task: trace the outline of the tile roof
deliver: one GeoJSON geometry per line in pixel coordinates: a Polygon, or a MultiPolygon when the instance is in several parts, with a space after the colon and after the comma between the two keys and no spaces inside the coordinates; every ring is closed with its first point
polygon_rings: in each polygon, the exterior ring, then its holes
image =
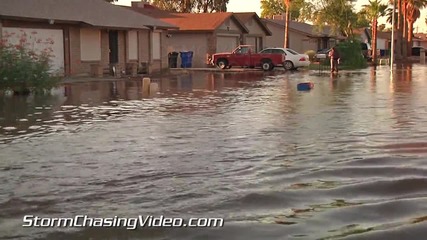
{"type": "Polygon", "coordinates": [[[377,37],[383,39],[391,40],[391,32],[386,32],[378,31],[377,33],[377,37]]]}
{"type": "Polygon", "coordinates": [[[143,7],[145,8],[135,7],[129,7],[133,10],[140,13],[151,17],[156,18],[173,25],[178,26],[180,31],[214,31],[220,26],[228,19],[233,19],[241,27],[244,32],[248,32],[248,30],[240,20],[235,17],[233,13],[227,12],[203,13],[178,13],[160,10],[161,9],[143,7]]]}
{"type": "Polygon", "coordinates": [[[415,33],[414,36],[415,37],[419,39],[419,41],[427,41],[427,34],[425,33],[415,33]]]}
{"type": "Polygon", "coordinates": [[[83,23],[98,27],[120,28],[141,29],[145,29],[149,26],[156,26],[166,28],[175,27],[169,24],[150,17],[139,14],[109,3],[104,0],[0,0],[0,16],[7,18],[16,18],[35,19],[48,20],[52,19],[58,22],[83,23]]]}
{"type": "MultiPolygon", "coordinates": [[[[372,37],[372,32],[370,28],[357,28],[359,29],[354,29],[353,32],[354,34],[358,34],[359,35],[364,31],[368,38],[371,39],[372,37]]],[[[377,37],[381,39],[391,40],[391,32],[377,31],[377,37]]]]}
{"type": "Polygon", "coordinates": [[[234,13],[235,16],[244,24],[246,24],[251,19],[255,18],[255,19],[259,24],[262,29],[263,29],[267,36],[271,36],[272,34],[272,33],[265,24],[259,17],[257,13],[253,12],[243,12],[241,13],[234,13]]]}
{"type": "MultiPolygon", "coordinates": [[[[332,34],[331,29],[330,27],[326,26],[325,26],[321,32],[318,32],[315,26],[306,23],[293,21],[290,21],[289,26],[291,29],[302,32],[309,35],[313,37],[329,37],[327,36],[333,37],[337,37],[337,34],[332,34]]],[[[273,23],[284,27],[285,25],[285,20],[279,19],[267,19],[263,18],[262,20],[265,22],[269,23],[273,23]]],[[[338,37],[343,37],[340,35],[338,35],[338,37]]]]}

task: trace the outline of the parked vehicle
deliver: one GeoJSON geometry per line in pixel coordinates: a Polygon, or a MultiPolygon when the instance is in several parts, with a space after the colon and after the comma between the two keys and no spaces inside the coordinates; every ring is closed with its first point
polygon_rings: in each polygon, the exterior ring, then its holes
{"type": "MultiPolygon", "coordinates": [[[[372,59],[372,52],[370,44],[366,43],[360,43],[361,47],[361,53],[362,55],[367,61],[371,61],[372,59]]],[[[315,55],[314,54],[314,59],[315,61],[319,61],[324,59],[328,59],[328,55],[331,49],[332,48],[329,48],[325,49],[319,49],[315,55]]]]}
{"type": "Polygon", "coordinates": [[[262,53],[270,53],[268,54],[275,53],[286,54],[286,59],[283,64],[283,66],[286,70],[297,69],[300,67],[307,67],[310,65],[309,56],[305,54],[301,54],[291,49],[287,48],[266,48],[259,52],[262,53]]]}
{"type": "Polygon", "coordinates": [[[286,60],[285,54],[275,54],[257,53],[253,50],[253,46],[249,45],[241,45],[230,53],[217,53],[212,55],[211,64],[215,65],[222,69],[230,68],[235,66],[248,67],[252,68],[257,67],[261,67],[264,71],[268,71],[272,70],[276,66],[282,65],[286,60]]]}
{"type": "Polygon", "coordinates": [[[361,46],[362,54],[366,60],[371,61],[372,59],[372,49],[370,45],[371,44],[365,43],[361,43],[361,46]]]}
{"type": "Polygon", "coordinates": [[[419,46],[415,46],[413,47],[412,48],[412,53],[411,51],[412,56],[420,56],[421,49],[424,49],[425,52],[425,49],[423,47],[419,46]]]}
{"type": "Polygon", "coordinates": [[[315,55],[314,56],[314,61],[318,61],[323,60],[328,58],[329,50],[330,52],[331,48],[326,48],[328,49],[319,49],[315,55]]]}

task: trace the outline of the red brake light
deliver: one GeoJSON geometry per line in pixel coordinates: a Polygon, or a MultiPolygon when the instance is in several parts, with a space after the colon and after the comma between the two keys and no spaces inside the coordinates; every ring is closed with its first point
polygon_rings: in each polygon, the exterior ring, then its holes
{"type": "Polygon", "coordinates": [[[305,61],[307,60],[303,57],[298,60],[300,61],[305,61]]]}

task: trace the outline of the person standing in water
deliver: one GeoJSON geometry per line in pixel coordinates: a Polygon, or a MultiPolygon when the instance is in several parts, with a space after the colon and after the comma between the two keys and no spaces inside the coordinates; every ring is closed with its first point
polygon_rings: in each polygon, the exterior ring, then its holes
{"type": "Polygon", "coordinates": [[[329,52],[329,56],[331,64],[331,73],[335,72],[338,73],[338,65],[340,58],[339,54],[336,48],[337,47],[333,47],[329,52]]]}

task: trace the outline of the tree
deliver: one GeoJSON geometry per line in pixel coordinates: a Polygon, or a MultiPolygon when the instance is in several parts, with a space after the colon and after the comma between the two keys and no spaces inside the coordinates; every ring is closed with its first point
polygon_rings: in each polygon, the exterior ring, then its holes
{"type": "Polygon", "coordinates": [[[420,16],[420,9],[425,7],[427,5],[427,1],[425,0],[408,0],[406,3],[406,21],[408,26],[407,29],[407,43],[406,41],[407,47],[407,51],[410,55],[411,54],[411,50],[413,43],[413,34],[414,28],[413,26],[415,22],[420,16]]]}
{"type": "MultiPolygon", "coordinates": [[[[296,21],[300,21],[311,20],[312,17],[313,5],[312,3],[304,0],[293,0],[291,5],[290,12],[290,16],[291,20],[296,21]]],[[[266,18],[273,18],[274,15],[282,15],[286,11],[284,3],[282,0],[261,0],[261,17],[266,18]]]]}
{"type": "Polygon", "coordinates": [[[284,1],[285,9],[285,29],[284,44],[284,48],[286,48],[288,47],[289,29],[289,25],[290,21],[289,16],[290,12],[291,0],[282,0],[284,1]]]}
{"type": "Polygon", "coordinates": [[[185,13],[194,12],[204,13],[219,12],[227,12],[227,5],[230,0],[152,0],[151,4],[163,10],[177,12],[185,13]]]}
{"type": "Polygon", "coordinates": [[[378,26],[378,31],[384,32],[386,28],[386,25],[385,24],[381,24],[379,25],[378,26]]]}
{"type": "Polygon", "coordinates": [[[387,5],[383,4],[381,4],[380,0],[369,0],[369,4],[365,5],[363,5],[363,9],[362,12],[365,13],[371,22],[372,36],[372,59],[374,63],[375,64],[376,64],[377,56],[377,46],[378,18],[384,16],[386,12],[384,11],[387,9],[387,5]]]}
{"type": "Polygon", "coordinates": [[[353,4],[354,0],[318,0],[318,4],[316,6],[317,9],[314,10],[314,17],[313,21],[315,25],[319,26],[319,30],[326,26],[331,27],[331,31],[336,34],[341,33],[348,37],[353,37],[353,28],[357,22],[357,15],[354,11],[353,4]]]}
{"type": "Polygon", "coordinates": [[[365,28],[370,26],[370,22],[366,15],[361,11],[359,11],[356,15],[357,19],[355,24],[354,27],[355,28],[365,28]]]}
{"type": "Polygon", "coordinates": [[[195,3],[195,7],[197,10],[197,12],[209,13],[214,12],[226,12],[227,10],[227,5],[229,1],[230,0],[196,0],[195,3]]]}

